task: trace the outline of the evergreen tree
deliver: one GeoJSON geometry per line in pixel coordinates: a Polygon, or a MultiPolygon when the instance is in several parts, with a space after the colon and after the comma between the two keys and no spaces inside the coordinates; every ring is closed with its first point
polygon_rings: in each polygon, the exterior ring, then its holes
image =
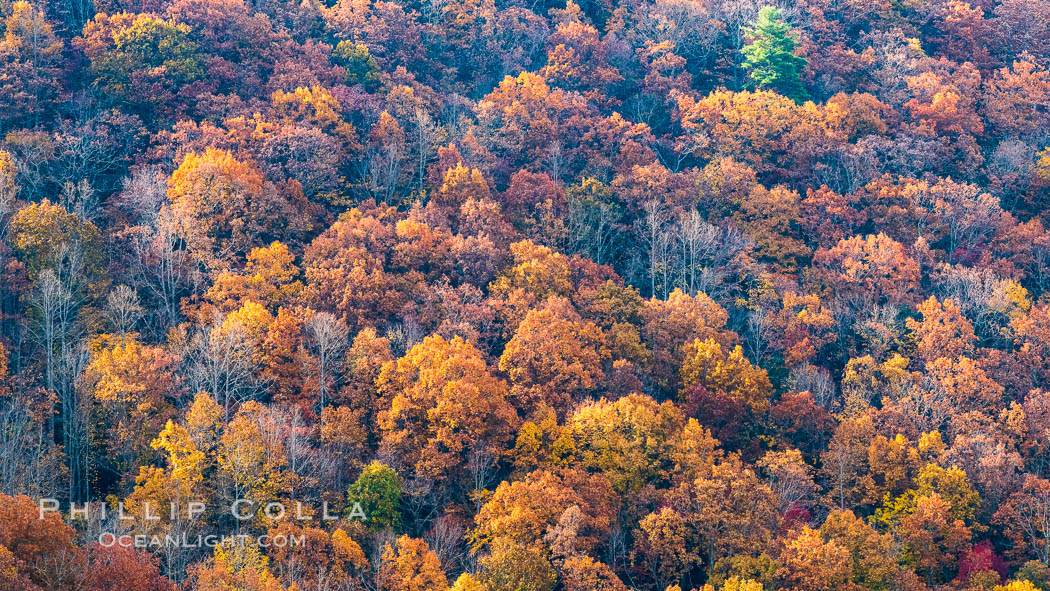
{"type": "Polygon", "coordinates": [[[350,507],[359,502],[368,519],[367,524],[374,530],[389,528],[395,531],[400,531],[401,525],[400,515],[401,489],[401,479],[395,471],[382,463],[373,461],[363,469],[361,475],[348,489],[348,499],[350,507]]]}
{"type": "Polygon", "coordinates": [[[749,72],[749,79],[752,87],[775,90],[799,103],[807,97],[800,78],[801,72],[808,62],[803,58],[793,54],[798,45],[797,38],[787,23],[783,22],[780,10],[771,6],[765,6],[760,11],[754,26],[746,31],[753,41],[741,50],[746,59],[743,65],[749,72]]]}

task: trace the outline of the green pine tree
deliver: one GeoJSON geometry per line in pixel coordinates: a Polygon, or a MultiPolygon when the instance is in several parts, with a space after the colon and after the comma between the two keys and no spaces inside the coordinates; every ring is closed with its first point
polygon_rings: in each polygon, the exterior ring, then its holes
{"type": "Polygon", "coordinates": [[[750,87],[774,90],[798,102],[804,101],[808,97],[801,83],[801,74],[807,63],[805,59],[793,54],[798,45],[797,36],[788,24],[782,21],[782,14],[776,7],[764,6],[760,11],[753,27],[745,31],[754,40],[741,50],[745,58],[744,67],[748,70],[750,87]]]}

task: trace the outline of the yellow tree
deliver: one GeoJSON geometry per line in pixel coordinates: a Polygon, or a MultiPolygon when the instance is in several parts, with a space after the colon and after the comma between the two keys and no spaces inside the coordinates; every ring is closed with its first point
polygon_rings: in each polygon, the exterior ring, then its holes
{"type": "Polygon", "coordinates": [[[488,589],[484,584],[479,581],[477,577],[468,573],[462,573],[456,580],[450,588],[453,591],[485,591],[488,589]]]}
{"type": "MultiPolygon", "coordinates": [[[[164,536],[169,535],[179,538],[201,533],[198,528],[213,516],[204,510],[215,498],[204,476],[214,473],[215,457],[210,451],[206,437],[197,437],[184,426],[170,420],[150,446],[164,454],[165,467],[141,466],[135,480],[135,487],[124,501],[125,513],[134,517],[135,533],[164,536]]],[[[167,572],[184,573],[192,556],[189,550],[168,545],[163,550],[163,559],[167,572]]],[[[205,401],[200,396],[189,413],[200,415],[205,407],[205,401]]]]}
{"type": "Polygon", "coordinates": [[[107,451],[104,459],[118,474],[127,474],[130,469],[149,462],[150,443],[160,432],[164,423],[174,415],[174,405],[182,395],[181,383],[176,373],[178,358],[160,348],[140,344],[134,334],[123,340],[103,334],[92,344],[90,361],[81,378],[81,385],[99,404],[102,432],[98,434],[107,451]]]}
{"type": "Polygon", "coordinates": [[[953,567],[959,556],[970,548],[972,534],[962,521],[951,517],[949,504],[935,492],[927,496],[917,497],[913,511],[901,519],[895,533],[902,546],[902,558],[904,563],[926,578],[930,585],[943,582],[950,573],[954,573],[953,567]]]}
{"type": "MultiPolygon", "coordinates": [[[[760,582],[750,579],[744,579],[734,576],[729,578],[716,588],[715,585],[707,584],[700,588],[700,591],[763,591],[764,587],[760,582]]],[[[668,587],[667,591],[681,591],[677,585],[668,587]]]]}
{"type": "Polygon", "coordinates": [[[5,74],[0,80],[0,104],[3,112],[0,116],[0,123],[23,123],[34,127],[58,97],[61,90],[63,43],[46,18],[45,10],[23,0],[18,0],[5,9],[4,34],[0,39],[0,63],[5,74]]]}
{"type": "Polygon", "coordinates": [[[318,86],[298,87],[293,91],[276,90],[271,96],[271,104],[275,113],[286,123],[307,124],[321,129],[342,140],[347,148],[359,147],[356,141],[356,132],[352,125],[343,120],[341,113],[343,108],[339,101],[328,89],[318,86]]]}
{"type": "Polygon", "coordinates": [[[499,362],[500,369],[508,374],[513,385],[512,395],[527,413],[544,404],[553,407],[562,415],[585,395],[596,388],[603,381],[602,361],[608,356],[602,330],[593,323],[583,321],[567,299],[551,296],[541,308],[529,311],[506,346],[499,362]]]}
{"type": "Polygon", "coordinates": [[[12,217],[8,230],[8,240],[19,259],[26,265],[30,279],[35,280],[43,269],[60,265],[66,266],[73,258],[90,283],[98,282],[104,271],[102,236],[95,225],[76,216],[59,205],[45,199],[40,202],[31,204],[21,209],[12,217]]]}
{"type": "Polygon", "coordinates": [[[891,438],[881,435],[874,437],[868,446],[868,463],[869,477],[866,481],[865,502],[869,504],[876,504],[886,497],[894,498],[910,487],[921,466],[919,450],[903,435],[898,434],[891,438]]]}
{"type": "Polygon", "coordinates": [[[574,556],[564,561],[561,567],[560,579],[566,591],[627,591],[627,587],[612,570],[609,566],[590,557],[585,556],[574,556]]]}
{"type": "Polygon", "coordinates": [[[264,240],[289,234],[291,218],[288,204],[273,185],[267,182],[256,166],[238,159],[228,151],[208,148],[202,153],[188,153],[168,181],[168,198],[180,223],[180,230],[192,253],[199,262],[213,268],[224,266],[247,255],[252,248],[264,240]]]}
{"type": "Polygon", "coordinates": [[[720,447],[720,442],[712,436],[710,430],[705,428],[694,418],[690,418],[680,432],[673,437],[669,443],[673,478],[674,483],[691,482],[699,477],[707,477],[711,475],[714,465],[724,459],[724,454],[720,447]]]}
{"type": "Polygon", "coordinates": [[[997,585],[993,587],[993,591],[1039,591],[1039,588],[1034,584],[1027,580],[1016,580],[1008,582],[1004,585],[997,585]]]}
{"type": "Polygon", "coordinates": [[[421,477],[443,479],[458,474],[457,468],[466,464],[472,452],[497,455],[511,437],[519,421],[507,398],[509,394],[507,384],[493,375],[480,350],[457,336],[450,341],[435,335],[426,338],[399,359],[385,364],[375,383],[384,409],[378,413],[378,422],[382,435],[382,444],[394,452],[421,477]]]}
{"type": "Polygon", "coordinates": [[[697,478],[693,483],[684,483],[674,492],[672,506],[687,517],[698,539],[699,548],[710,570],[719,559],[739,553],[749,553],[764,547],[771,537],[779,521],[779,503],[771,489],[736,457],[731,457],[725,461],[715,465],[710,476],[697,478]]]}
{"type": "Polygon", "coordinates": [[[658,403],[646,395],[631,394],[614,402],[609,402],[604,399],[581,405],[566,421],[566,434],[572,438],[574,456],[579,465],[600,472],[606,476],[617,491],[621,493],[635,491],[646,485],[664,482],[670,474],[670,443],[685,425],[685,418],[672,402],[658,403]]]}
{"type": "Polygon", "coordinates": [[[871,416],[866,414],[857,417],[844,419],[837,428],[827,448],[821,455],[821,474],[825,478],[828,503],[841,509],[853,509],[864,502],[865,493],[872,485],[868,467],[869,456],[868,451],[870,443],[875,436],[875,429],[871,416]]]}
{"type": "Polygon", "coordinates": [[[386,543],[381,558],[378,581],[381,591],[446,591],[449,586],[438,557],[422,539],[401,536],[394,544],[386,543]]]}
{"type": "Polygon", "coordinates": [[[479,170],[475,168],[467,168],[460,161],[455,167],[448,169],[445,173],[443,183],[430,202],[453,211],[459,210],[462,205],[469,200],[480,200],[490,198],[491,194],[487,183],[479,170]]]}
{"type": "Polygon", "coordinates": [[[309,522],[298,522],[293,519],[284,519],[266,532],[272,540],[284,536],[289,540],[297,538],[304,539],[302,544],[275,545],[269,551],[273,573],[284,583],[290,586],[297,585],[299,591],[320,591],[360,584],[359,574],[368,566],[368,561],[360,545],[351,538],[343,528],[337,528],[330,532],[311,526],[309,522]]]}
{"type": "Polygon", "coordinates": [[[541,547],[520,545],[502,537],[492,544],[490,552],[480,562],[481,569],[480,580],[487,589],[517,589],[533,591],[553,591],[557,582],[557,573],[548,556],[546,550],[541,547]]]}
{"type": "Polygon", "coordinates": [[[919,356],[926,361],[931,362],[941,357],[953,358],[972,354],[976,339],[973,326],[962,314],[956,303],[949,298],[940,303],[935,297],[931,297],[918,306],[918,310],[922,316],[921,322],[910,318],[906,321],[907,328],[912,331],[919,356]]]}
{"type": "Polygon", "coordinates": [[[288,492],[293,476],[287,469],[287,461],[284,448],[280,438],[274,436],[272,430],[271,409],[251,400],[241,405],[233,419],[225,428],[218,443],[217,460],[220,493],[230,504],[240,499],[251,501],[254,510],[261,510],[266,502],[279,499],[288,492]]]}
{"type": "Polygon", "coordinates": [[[703,292],[692,296],[676,289],[664,301],[654,298],[646,301],[640,311],[642,324],[641,335],[645,343],[652,351],[649,370],[657,384],[663,389],[671,392],[679,385],[676,379],[685,357],[684,346],[698,339],[713,339],[728,346],[736,342],[736,335],[725,329],[728,319],[728,312],[703,292]]]}
{"type": "Polygon", "coordinates": [[[702,341],[698,339],[685,347],[686,358],[681,368],[682,394],[683,399],[691,388],[701,386],[711,391],[723,393],[751,407],[755,412],[762,412],[769,408],[769,398],[772,393],[772,385],[765,370],[753,365],[744,357],[742,349],[738,344],[731,352],[725,353],[721,344],[710,338],[702,341]]]}
{"type": "Polygon", "coordinates": [[[195,580],[195,589],[202,591],[228,591],[234,589],[246,591],[287,591],[269,569],[269,559],[256,547],[235,542],[216,546],[212,557],[194,567],[191,573],[195,580]]]}
{"type": "Polygon", "coordinates": [[[9,152],[0,149],[0,236],[5,234],[9,215],[16,211],[16,199],[20,188],[16,182],[17,172],[17,168],[9,152]]]}
{"type": "Polygon", "coordinates": [[[894,499],[886,498],[881,509],[876,511],[872,521],[890,528],[894,527],[902,518],[915,510],[918,499],[936,493],[949,505],[948,513],[951,519],[970,525],[974,523],[982,499],[971,483],[965,471],[956,467],[946,469],[936,464],[925,464],[915,479],[915,486],[894,499]]]}
{"type": "Polygon", "coordinates": [[[205,299],[222,312],[228,312],[238,308],[247,300],[252,300],[265,306],[273,314],[282,306],[288,304],[301,292],[302,284],[297,278],[299,270],[287,245],[276,241],[268,246],[253,248],[248,255],[244,268],[239,270],[226,269],[220,272],[205,295],[205,299]]]}
{"type": "Polygon", "coordinates": [[[196,448],[208,456],[213,455],[218,445],[223,426],[222,419],[224,415],[224,409],[211,397],[206,393],[198,392],[186,413],[185,426],[188,435],[196,448]]]}
{"type": "Polygon", "coordinates": [[[502,272],[489,286],[490,296],[500,301],[497,309],[505,324],[505,330],[508,338],[524,318],[528,311],[537,307],[540,302],[554,295],[569,298],[573,292],[573,284],[569,266],[570,261],[569,257],[545,247],[526,240],[510,244],[510,248],[514,264],[502,272]]]}
{"type": "Polygon", "coordinates": [[[701,561],[697,548],[697,541],[690,529],[685,516],[670,508],[665,507],[659,511],[650,514],[641,520],[635,535],[635,546],[642,558],[642,562],[655,582],[658,588],[665,588],[680,581],[687,572],[701,561]]]}
{"type": "Polygon", "coordinates": [[[864,588],[871,589],[885,588],[895,581],[900,571],[894,549],[896,542],[890,534],[880,534],[863,519],[859,518],[850,511],[835,510],[830,513],[819,529],[821,539],[848,550],[851,580],[864,588]]]}
{"type": "Polygon", "coordinates": [[[864,588],[852,582],[851,555],[848,549],[838,545],[834,540],[823,540],[818,531],[803,526],[786,543],[781,555],[781,561],[784,565],[781,574],[788,590],[795,591],[834,591],[841,590],[858,591],[864,588]]]}
{"type": "Polygon", "coordinates": [[[606,479],[600,475],[588,475],[579,470],[567,469],[558,473],[542,470],[535,471],[521,480],[501,483],[475,516],[475,528],[469,535],[475,550],[497,545],[500,541],[522,548],[540,548],[546,553],[543,540],[558,524],[565,512],[575,506],[580,512],[574,543],[577,550],[586,554],[597,547],[607,534],[614,518],[613,490],[606,479]]]}

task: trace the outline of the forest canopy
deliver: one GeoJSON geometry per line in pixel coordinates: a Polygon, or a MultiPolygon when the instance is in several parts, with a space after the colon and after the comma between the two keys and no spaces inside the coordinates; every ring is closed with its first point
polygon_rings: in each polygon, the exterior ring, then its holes
{"type": "Polygon", "coordinates": [[[528,0],[0,0],[0,590],[33,591],[1050,591],[1050,56],[1050,0],[528,0]],[[217,544],[151,542],[220,536],[217,544]]]}

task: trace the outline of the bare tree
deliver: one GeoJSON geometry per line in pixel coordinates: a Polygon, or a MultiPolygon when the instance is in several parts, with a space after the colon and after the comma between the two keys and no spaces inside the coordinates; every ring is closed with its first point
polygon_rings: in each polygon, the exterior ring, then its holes
{"type": "Polygon", "coordinates": [[[182,243],[179,237],[177,222],[165,208],[155,218],[149,219],[142,225],[135,228],[131,240],[131,247],[134,251],[132,272],[136,286],[149,297],[158,302],[159,306],[150,306],[154,323],[161,333],[178,322],[181,314],[180,300],[193,291],[195,283],[202,279],[201,275],[188,251],[181,247],[182,243]]]}
{"type": "Polygon", "coordinates": [[[99,215],[97,194],[85,178],[77,183],[66,181],[63,185],[60,204],[68,211],[83,219],[91,221],[99,215]]]}
{"type": "Polygon", "coordinates": [[[466,554],[464,528],[455,517],[444,515],[434,520],[433,525],[423,536],[428,546],[438,557],[443,567],[448,571],[453,571],[461,567],[466,554]]]}
{"type": "Polygon", "coordinates": [[[965,267],[958,265],[944,265],[935,278],[935,292],[942,300],[951,299],[958,305],[961,311],[973,324],[976,332],[984,344],[995,346],[1005,345],[1009,339],[1009,331],[1005,330],[1010,321],[1010,311],[1015,308],[1010,295],[1013,283],[999,276],[993,270],[965,267]]]}
{"type": "Polygon", "coordinates": [[[61,406],[61,433],[69,470],[69,499],[74,500],[86,500],[89,496],[90,457],[89,418],[91,414],[90,399],[82,396],[75,382],[90,361],[89,342],[85,339],[63,348],[61,352],[61,363],[63,379],[59,392],[59,399],[61,406]]]}
{"type": "Polygon", "coordinates": [[[426,335],[423,329],[415,319],[411,316],[406,316],[402,322],[394,324],[386,331],[385,336],[389,341],[392,351],[399,356],[404,354],[414,346],[422,341],[426,335]]]}
{"type": "Polygon", "coordinates": [[[561,176],[566,164],[566,160],[561,140],[556,138],[551,143],[548,149],[546,162],[550,177],[557,184],[561,183],[561,176]]]}
{"type": "Polygon", "coordinates": [[[365,193],[369,196],[379,201],[390,201],[400,186],[403,177],[402,164],[408,155],[403,135],[391,138],[379,145],[369,149],[362,163],[362,180],[365,193]]]}
{"type": "Polygon", "coordinates": [[[142,316],[144,311],[140,303],[138,295],[134,290],[125,285],[121,285],[107,295],[105,314],[113,329],[120,333],[122,346],[128,332],[132,331],[142,316]]]}
{"type": "Polygon", "coordinates": [[[571,196],[569,201],[566,222],[568,226],[566,250],[572,253],[584,254],[598,264],[607,264],[615,233],[615,216],[611,206],[601,201],[585,201],[571,196]]]}
{"type": "Polygon", "coordinates": [[[315,368],[318,381],[319,407],[323,409],[327,400],[333,381],[337,380],[341,373],[342,367],[342,359],[349,345],[349,330],[345,323],[331,313],[325,312],[317,312],[306,322],[305,327],[308,347],[315,360],[315,368]]]}
{"type": "Polygon", "coordinates": [[[744,341],[752,360],[760,364],[764,362],[768,353],[769,345],[773,337],[774,328],[768,314],[761,308],[748,312],[744,334],[744,341]]]}
{"type": "Polygon", "coordinates": [[[807,362],[792,368],[787,382],[792,391],[807,391],[811,393],[816,403],[825,408],[831,407],[836,395],[836,384],[829,371],[825,368],[813,365],[807,362]]]}
{"type": "Polygon", "coordinates": [[[679,215],[674,226],[674,236],[677,242],[676,265],[676,285],[690,295],[702,292],[712,297],[717,296],[736,256],[751,246],[751,241],[742,233],[732,227],[719,227],[704,221],[699,212],[693,210],[679,215]]]}
{"type": "Polygon", "coordinates": [[[280,420],[280,429],[281,441],[287,460],[289,469],[301,478],[293,480],[293,484],[300,482],[316,482],[327,470],[325,463],[328,459],[318,452],[310,443],[310,436],[315,430],[317,426],[305,421],[300,407],[294,407],[287,411],[271,411],[272,415],[280,420]]]}
{"type": "Polygon", "coordinates": [[[783,452],[770,451],[756,463],[765,474],[767,484],[779,500],[782,513],[793,508],[809,508],[817,498],[818,488],[812,479],[813,469],[802,458],[801,454],[797,449],[783,452]]]}
{"type": "Polygon", "coordinates": [[[57,396],[58,410],[52,414],[50,428],[62,443],[65,450],[69,472],[68,491],[71,501],[86,498],[88,491],[88,471],[87,462],[88,440],[85,408],[77,393],[76,380],[88,362],[88,348],[83,340],[86,332],[79,315],[87,289],[87,277],[84,271],[84,253],[80,243],[72,242],[58,247],[50,266],[41,271],[29,299],[33,318],[29,328],[43,359],[45,383],[47,390],[57,396]]]}
{"type": "Polygon", "coordinates": [[[485,497],[483,493],[494,481],[498,468],[496,455],[488,446],[478,444],[473,447],[468,462],[468,467],[471,472],[473,487],[472,495],[475,505],[475,510],[479,511],[485,497]]]}
{"type": "Polygon", "coordinates": [[[54,439],[47,420],[54,403],[50,394],[21,387],[14,389],[8,397],[0,396],[0,492],[10,495],[23,494],[35,497],[52,497],[57,494],[63,469],[61,451],[54,443],[54,439]]]}
{"type": "Polygon", "coordinates": [[[57,357],[58,343],[63,337],[63,333],[67,331],[73,306],[73,296],[59,278],[58,274],[52,269],[44,269],[38,276],[35,289],[30,297],[30,305],[34,313],[35,322],[32,328],[32,333],[44,355],[44,368],[45,387],[52,392],[56,391],[58,368],[57,357]]]}
{"type": "Polygon", "coordinates": [[[963,256],[968,255],[988,240],[1003,224],[1003,212],[998,198],[980,190],[976,185],[957,183],[950,181],[945,181],[936,185],[942,198],[937,200],[935,208],[947,224],[949,243],[948,252],[950,259],[954,262],[958,251],[962,251],[963,256]]]}
{"type": "Polygon", "coordinates": [[[224,408],[225,420],[229,420],[235,406],[244,401],[255,398],[266,389],[266,384],[258,378],[259,363],[251,340],[246,327],[236,320],[223,321],[221,317],[192,337],[188,353],[188,381],[193,391],[205,391],[224,408]]]}
{"type": "Polygon", "coordinates": [[[123,188],[116,198],[114,203],[128,214],[136,224],[124,232],[130,251],[129,278],[132,286],[146,301],[144,307],[148,312],[147,323],[157,334],[162,334],[170,327],[178,323],[181,314],[180,301],[203,283],[204,276],[180,237],[179,221],[167,206],[167,182],[163,170],[158,167],[142,167],[123,180],[123,188]]]}
{"type": "Polygon", "coordinates": [[[678,239],[681,262],[680,267],[680,278],[679,282],[687,293],[691,295],[696,293],[699,275],[704,257],[714,244],[717,233],[717,229],[703,220],[698,211],[692,210],[681,214],[678,218],[676,226],[676,235],[678,239]]]}
{"type": "Polygon", "coordinates": [[[417,173],[420,192],[425,188],[426,167],[433,157],[436,146],[440,144],[444,132],[437,124],[431,115],[422,107],[416,107],[414,114],[414,134],[416,141],[417,173]]]}
{"type": "Polygon", "coordinates": [[[29,298],[35,321],[31,326],[31,334],[42,354],[46,390],[53,394],[49,430],[59,436],[66,454],[68,471],[68,495],[71,500],[79,500],[87,495],[87,468],[86,463],[87,441],[86,421],[74,382],[86,365],[87,351],[78,338],[81,328],[76,320],[80,303],[75,295],[76,283],[79,279],[79,263],[75,254],[71,254],[57,272],[51,268],[44,269],[37,278],[36,288],[29,298]],[[56,401],[59,408],[53,409],[56,401]]]}
{"type": "Polygon", "coordinates": [[[956,404],[947,390],[933,375],[927,374],[921,378],[920,382],[908,390],[899,401],[900,406],[923,432],[928,432],[941,429],[954,413],[956,404]]]}
{"type": "Polygon", "coordinates": [[[373,534],[368,554],[369,561],[371,565],[372,577],[361,577],[361,584],[369,591],[378,591],[387,587],[381,577],[383,561],[383,555],[386,547],[395,545],[397,536],[391,529],[385,529],[373,534]]]}
{"type": "Polygon", "coordinates": [[[655,200],[650,200],[643,205],[643,215],[636,224],[636,231],[646,248],[647,270],[650,281],[650,294],[654,297],[665,297],[670,291],[668,278],[671,272],[669,265],[672,252],[672,234],[668,226],[670,215],[663,204],[655,200]]]}
{"type": "Polygon", "coordinates": [[[122,189],[113,202],[122,209],[128,212],[137,224],[143,224],[156,219],[167,200],[167,183],[163,169],[158,166],[149,166],[136,169],[131,175],[123,180],[122,189]]]}

